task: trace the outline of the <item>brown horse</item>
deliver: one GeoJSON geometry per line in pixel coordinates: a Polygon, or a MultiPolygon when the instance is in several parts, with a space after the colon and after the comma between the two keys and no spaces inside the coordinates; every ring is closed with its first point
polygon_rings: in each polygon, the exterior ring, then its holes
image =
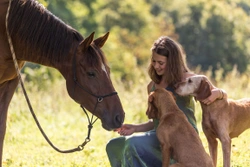
{"type": "MultiPolygon", "coordinates": [[[[94,40],[94,33],[85,39],[75,30],[55,16],[51,13],[35,0],[12,0],[9,12],[8,23],[8,28],[13,44],[19,68],[23,67],[26,61],[35,63],[55,68],[62,74],[66,81],[67,90],[71,98],[101,119],[103,129],[110,130],[118,128],[122,125],[125,115],[119,98],[112,84],[110,77],[110,70],[106,63],[104,55],[101,49],[108,37],[109,33],[94,40]]],[[[17,73],[14,66],[7,35],[5,20],[9,4],[9,0],[0,0],[0,158],[2,159],[3,140],[5,135],[7,114],[8,107],[18,83],[17,73]]]]}

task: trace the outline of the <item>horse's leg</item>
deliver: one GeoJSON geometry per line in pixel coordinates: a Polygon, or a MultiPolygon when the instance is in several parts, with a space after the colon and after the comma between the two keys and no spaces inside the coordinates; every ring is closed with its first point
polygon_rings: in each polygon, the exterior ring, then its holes
{"type": "Polygon", "coordinates": [[[9,105],[10,102],[12,98],[15,91],[16,87],[18,83],[18,78],[12,80],[4,82],[5,83],[0,84],[0,167],[2,167],[2,159],[3,145],[6,128],[7,112],[9,105]]]}

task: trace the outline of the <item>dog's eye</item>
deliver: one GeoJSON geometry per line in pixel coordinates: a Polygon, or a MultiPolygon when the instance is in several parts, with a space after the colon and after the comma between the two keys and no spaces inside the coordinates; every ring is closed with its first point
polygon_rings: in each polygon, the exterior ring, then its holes
{"type": "Polygon", "coordinates": [[[188,82],[188,83],[192,83],[192,81],[189,77],[188,82]]]}

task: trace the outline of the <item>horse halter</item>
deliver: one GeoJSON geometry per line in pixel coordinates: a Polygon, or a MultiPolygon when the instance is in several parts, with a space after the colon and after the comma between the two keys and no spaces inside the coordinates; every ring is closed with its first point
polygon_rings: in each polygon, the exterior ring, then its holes
{"type": "MultiPolygon", "coordinates": [[[[102,102],[104,98],[115,95],[117,95],[117,92],[113,92],[109,94],[103,95],[98,95],[94,94],[88,90],[83,86],[78,81],[76,74],[76,55],[77,49],[79,45],[78,45],[75,50],[73,60],[72,66],[73,70],[73,79],[75,83],[75,84],[76,85],[87,93],[97,98],[97,99],[93,112],[94,113],[97,107],[98,103],[101,103],[102,102]]],[[[91,121],[90,119],[87,112],[86,111],[84,106],[80,105],[81,107],[84,111],[87,116],[89,124],[89,131],[87,139],[88,138],[89,140],[90,131],[92,127],[92,126],[96,121],[99,118],[96,118],[93,122],[93,113],[92,116],[91,121]]],[[[75,90],[75,85],[74,87],[73,91],[74,90],[73,95],[74,97],[75,90]]]]}
{"type": "MultiPolygon", "coordinates": [[[[72,64],[73,70],[73,79],[76,85],[87,93],[97,98],[97,103],[94,109],[94,112],[98,103],[99,101],[99,103],[102,102],[105,97],[114,96],[112,95],[117,95],[117,92],[113,92],[109,94],[103,95],[96,95],[91,92],[82,86],[81,83],[78,82],[76,74],[76,55],[77,49],[79,45],[78,45],[75,50],[73,60],[73,66],[72,64]]],[[[74,86],[74,90],[75,92],[75,88],[74,86]]],[[[81,106],[82,108],[82,105],[81,106]]]]}

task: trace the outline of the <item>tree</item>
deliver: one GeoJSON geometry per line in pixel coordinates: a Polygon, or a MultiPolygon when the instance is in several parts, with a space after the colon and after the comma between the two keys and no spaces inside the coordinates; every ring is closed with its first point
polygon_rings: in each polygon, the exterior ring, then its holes
{"type": "Polygon", "coordinates": [[[212,67],[213,74],[221,66],[224,70],[225,74],[233,69],[234,65],[237,65],[238,69],[241,73],[245,72],[247,70],[247,66],[249,62],[249,52],[247,52],[247,38],[245,38],[243,34],[248,31],[249,31],[245,22],[237,21],[239,20],[235,18],[247,19],[246,15],[242,9],[234,9],[231,5],[224,2],[218,2],[214,3],[209,1],[211,3],[201,1],[198,3],[190,3],[188,6],[190,10],[190,13],[186,13],[189,17],[188,21],[184,23],[180,24],[180,22],[177,18],[175,21],[176,29],[177,34],[179,34],[179,41],[184,47],[187,54],[187,58],[189,63],[193,66],[201,65],[203,71],[207,70],[212,67]],[[230,10],[232,15],[228,16],[228,10],[230,10]]]}

